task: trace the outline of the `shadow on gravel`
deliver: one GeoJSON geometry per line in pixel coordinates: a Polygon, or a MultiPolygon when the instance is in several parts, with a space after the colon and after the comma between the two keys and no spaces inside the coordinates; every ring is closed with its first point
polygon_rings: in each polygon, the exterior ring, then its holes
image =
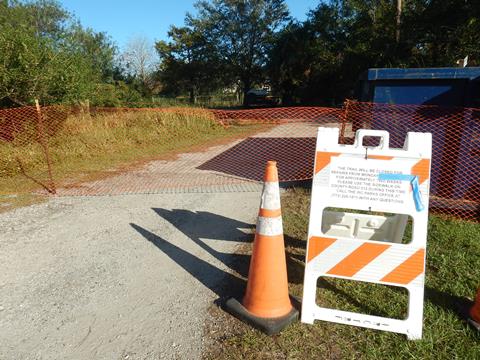
{"type": "Polygon", "coordinates": [[[248,277],[249,256],[240,254],[224,253],[217,251],[206,243],[217,240],[243,242],[251,242],[253,239],[253,234],[247,234],[239,229],[253,228],[253,225],[208,212],[201,211],[195,212],[189,210],[179,209],[174,209],[170,210],[159,208],[152,208],[157,214],[169,222],[188,237],[199,246],[225,265],[229,267],[243,277],[248,277]]]}
{"type": "Polygon", "coordinates": [[[153,208],[155,212],[176,227],[204,250],[236,272],[239,276],[222,270],[204,260],[197,257],[138,225],[129,223],[134,229],[204,285],[217,294],[219,298],[217,302],[220,306],[227,297],[242,296],[246,285],[244,278],[248,276],[249,255],[222,253],[207,245],[206,241],[215,240],[247,242],[253,240],[253,234],[246,234],[239,229],[244,228],[251,228],[252,224],[245,223],[208,212],[194,212],[187,210],[176,209],[170,210],[158,208],[153,208]]]}
{"type": "Polygon", "coordinates": [[[135,224],[129,224],[139,233],[174,261],[185,269],[189,273],[205,286],[214,292],[219,296],[221,302],[228,297],[237,295],[239,293],[241,294],[246,285],[246,281],[232,274],[226,272],[193,255],[174,245],[153,233],[135,224]]]}

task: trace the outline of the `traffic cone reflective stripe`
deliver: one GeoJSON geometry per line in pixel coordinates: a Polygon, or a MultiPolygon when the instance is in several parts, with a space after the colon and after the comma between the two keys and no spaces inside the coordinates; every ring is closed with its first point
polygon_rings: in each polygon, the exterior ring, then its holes
{"type": "Polygon", "coordinates": [[[243,304],[248,311],[259,317],[272,318],[286,315],[293,309],[289,297],[283,234],[283,228],[280,205],[280,195],[276,162],[268,162],[265,175],[265,183],[262,195],[250,267],[247,288],[243,304]]]}
{"type": "Polygon", "coordinates": [[[264,209],[260,209],[259,213],[259,217],[267,217],[274,218],[280,216],[281,216],[281,210],[279,209],[274,210],[264,209]]]}
{"type": "Polygon", "coordinates": [[[256,236],[254,242],[254,252],[255,250],[255,244],[259,242],[259,240],[257,241],[258,236],[273,237],[280,237],[280,241],[284,242],[283,241],[283,233],[282,235],[283,226],[281,217],[270,218],[268,217],[258,217],[257,223],[257,227],[256,236]]]}
{"type": "MultiPolygon", "coordinates": [[[[281,216],[280,209],[281,208],[280,203],[279,186],[278,181],[272,182],[274,181],[268,181],[270,182],[265,182],[262,193],[261,199],[261,203],[259,213],[260,217],[262,210],[274,211],[278,211],[280,213],[276,216],[281,216]]],[[[267,170],[269,167],[267,165],[267,170]]]]}

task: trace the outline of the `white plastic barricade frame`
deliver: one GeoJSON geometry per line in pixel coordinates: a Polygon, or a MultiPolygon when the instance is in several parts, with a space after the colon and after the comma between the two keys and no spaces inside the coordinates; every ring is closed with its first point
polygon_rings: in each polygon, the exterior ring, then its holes
{"type": "MultiPolygon", "coordinates": [[[[425,259],[428,217],[429,185],[431,161],[431,134],[408,132],[403,149],[389,148],[389,132],[373,130],[357,130],[354,145],[338,145],[339,128],[319,128],[317,140],[312,192],[301,321],[312,324],[315,319],[407,334],[408,339],[420,339],[422,335],[425,259]],[[320,307],[316,303],[317,281],[319,277],[332,277],[402,287],[409,291],[407,319],[394,319],[320,307]],[[412,240],[407,244],[399,243],[398,237],[381,241],[351,236],[330,236],[322,231],[322,216],[333,216],[325,208],[340,208],[400,214],[400,220],[409,215],[413,219],[412,240]],[[364,136],[380,137],[380,145],[376,147],[366,147],[362,145],[364,136]]],[[[373,214],[369,225],[377,224],[373,214]]],[[[401,231],[405,228],[405,224],[399,224],[401,231]]]]}

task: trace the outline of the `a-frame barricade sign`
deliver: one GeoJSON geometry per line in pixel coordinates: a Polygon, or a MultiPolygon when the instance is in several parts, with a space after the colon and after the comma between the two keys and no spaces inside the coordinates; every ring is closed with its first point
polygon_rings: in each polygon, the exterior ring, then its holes
{"type": "Polygon", "coordinates": [[[338,145],[339,128],[319,128],[317,140],[308,235],[303,299],[301,320],[306,323],[321,320],[407,334],[408,339],[420,339],[422,335],[424,284],[431,157],[431,134],[408,132],[403,149],[389,148],[389,132],[373,130],[357,130],[354,145],[338,145]],[[408,290],[408,316],[404,320],[363,314],[321,307],[316,304],[317,280],[321,277],[329,277],[402,287],[408,290]],[[409,215],[413,222],[411,242],[402,244],[403,233],[409,215]],[[362,146],[365,136],[381,138],[378,147],[362,146]],[[385,214],[397,214],[389,217],[385,214]],[[352,212],[344,209],[358,210],[352,212]]]}

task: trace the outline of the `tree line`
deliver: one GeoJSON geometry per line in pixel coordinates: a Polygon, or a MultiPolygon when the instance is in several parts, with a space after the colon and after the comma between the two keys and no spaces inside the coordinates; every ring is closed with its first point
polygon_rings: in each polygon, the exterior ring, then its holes
{"type": "Polygon", "coordinates": [[[282,104],[319,104],[336,105],[351,96],[358,76],[370,67],[430,67],[455,66],[457,60],[469,55],[469,65],[478,65],[480,61],[480,5],[477,0],[340,0],[320,1],[303,22],[293,19],[284,0],[200,0],[195,3],[195,14],[187,14],[183,26],[170,26],[167,41],[158,41],[152,46],[143,38],[133,39],[122,53],[107,34],[83,27],[79,21],[54,0],[21,1],[15,0],[0,0],[0,107],[29,104],[37,97],[44,103],[77,103],[87,99],[94,105],[116,106],[149,101],[154,97],[163,96],[173,97],[184,96],[193,104],[199,96],[215,94],[236,94],[244,100],[249,89],[267,86],[282,99],[282,104]]]}
{"type": "Polygon", "coordinates": [[[13,0],[0,0],[0,107],[31,105],[38,98],[42,104],[55,104],[60,103],[77,104],[88,100],[94,105],[118,106],[124,104],[140,102],[150,94],[143,74],[138,72],[138,50],[143,51],[141,41],[135,41],[124,53],[120,53],[118,47],[106,33],[86,28],[70,13],[54,0],[21,1],[13,0]]]}

